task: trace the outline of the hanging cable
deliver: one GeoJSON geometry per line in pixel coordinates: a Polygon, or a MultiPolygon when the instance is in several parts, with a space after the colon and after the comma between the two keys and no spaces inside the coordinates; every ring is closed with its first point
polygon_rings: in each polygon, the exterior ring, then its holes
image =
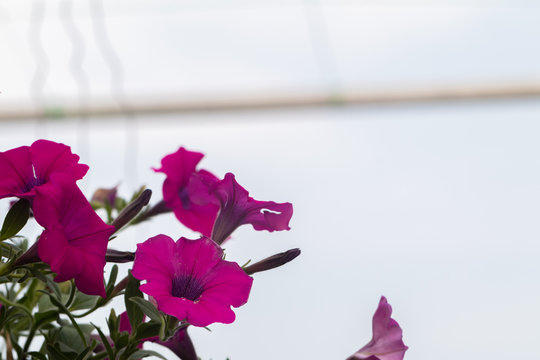
{"type": "MultiPolygon", "coordinates": [[[[73,16],[73,0],[62,0],[59,9],[59,16],[65,31],[70,40],[71,46],[71,57],[69,63],[70,72],[77,86],[77,105],[79,109],[79,118],[77,122],[77,138],[78,152],[85,161],[90,163],[90,134],[89,123],[87,115],[90,104],[90,86],[88,78],[83,68],[83,64],[86,52],[85,44],[85,40],[80,30],[78,29],[73,16]]],[[[85,178],[87,183],[90,183],[90,172],[85,178]]]]}
{"type": "Polygon", "coordinates": [[[36,66],[30,84],[30,93],[32,101],[40,117],[37,121],[36,132],[36,137],[46,137],[47,127],[43,119],[45,112],[44,88],[49,72],[49,60],[41,40],[41,34],[44,21],[46,1],[38,0],[33,0],[32,5],[28,33],[28,40],[29,46],[35,60],[36,66]]]}
{"type": "Polygon", "coordinates": [[[110,86],[113,99],[124,115],[125,119],[125,177],[128,187],[134,190],[137,185],[138,131],[137,121],[127,98],[124,87],[124,69],[122,63],[115,50],[112,44],[107,30],[106,17],[102,0],[89,0],[94,35],[99,49],[109,68],[110,72],[110,86]]]}
{"type": "Polygon", "coordinates": [[[327,25],[325,19],[323,10],[319,0],[303,0],[303,5],[306,21],[314,55],[321,77],[323,84],[331,97],[338,97],[342,94],[343,90],[342,82],[340,78],[337,63],[332,48],[327,25]]]}

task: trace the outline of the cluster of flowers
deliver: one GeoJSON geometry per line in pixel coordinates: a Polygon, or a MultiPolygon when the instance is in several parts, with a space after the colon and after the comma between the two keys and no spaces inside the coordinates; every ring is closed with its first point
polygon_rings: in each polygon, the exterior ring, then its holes
{"type": "MultiPolygon", "coordinates": [[[[288,229],[293,210],[292,204],[254,200],[236,180],[234,174],[228,173],[221,179],[205,169],[197,169],[203,154],[182,148],[162,159],[160,168],[154,170],[167,175],[163,185],[163,200],[150,207],[151,190],[142,191],[131,203],[117,207],[118,213],[114,219],[109,215],[117,200],[116,189],[102,189],[94,194],[93,205],[99,204],[108,209],[109,225],[102,220],[76,184],[88,171],[88,165],[79,164],[79,158],[67,145],[39,139],[30,146],[24,146],[0,153],[0,199],[15,197],[21,199],[11,208],[32,216],[44,229],[36,242],[25,251],[14,256],[3,254],[0,276],[13,276],[20,283],[28,280],[28,276],[16,277],[24,269],[41,280],[45,278],[29,265],[47,263],[57,284],[70,280],[75,283],[66,305],[57,305],[72,321],[84,342],[85,338],[67,306],[73,302],[75,291],[103,298],[97,307],[105,305],[113,296],[125,294],[127,312],[116,318],[113,312],[109,320],[110,338],[105,337],[98,328],[101,339],[85,349],[85,354],[102,352],[103,357],[133,358],[135,349],[114,352],[112,348],[135,342],[138,349],[144,341],[157,342],[168,347],[183,360],[196,360],[197,356],[186,330],[188,325],[204,327],[214,323],[231,323],[236,319],[232,308],[247,303],[253,280],[251,274],[272,269],[290,262],[300,254],[300,249],[292,249],[244,267],[234,262],[226,261],[221,246],[240,225],[251,224],[255,230],[279,231],[288,229]],[[108,244],[119,229],[171,211],[183,225],[201,234],[200,238],[192,240],[182,237],[175,241],[167,235],[160,234],[138,244],[135,253],[111,249],[108,244]],[[106,284],[104,280],[105,262],[130,262],[134,263],[129,275],[117,284],[106,284]],[[132,334],[128,341],[121,337],[121,332],[132,334]],[[142,312],[151,319],[144,325],[142,312]],[[142,293],[148,294],[150,302],[143,299],[142,293]]],[[[373,340],[349,358],[358,359],[401,360],[407,347],[403,344],[401,330],[391,316],[391,309],[383,296],[373,319],[373,340]]],[[[11,309],[20,309],[26,298],[10,300],[1,296],[0,326],[8,326],[9,322],[2,323],[3,316],[11,309]]],[[[24,224],[25,218],[18,227],[8,222],[9,213],[0,233],[0,240],[12,239],[24,224]]],[[[21,354],[25,359],[31,339],[38,328],[35,321],[30,321],[28,340],[21,354]]],[[[59,349],[48,345],[48,354],[54,359],[59,349]]],[[[48,284],[42,291],[52,293],[55,285],[48,284]]],[[[56,300],[49,294],[54,305],[62,301],[62,295],[56,300]]],[[[8,344],[13,340],[0,328],[8,344]]],[[[152,355],[139,351],[138,356],[152,355]]]]}

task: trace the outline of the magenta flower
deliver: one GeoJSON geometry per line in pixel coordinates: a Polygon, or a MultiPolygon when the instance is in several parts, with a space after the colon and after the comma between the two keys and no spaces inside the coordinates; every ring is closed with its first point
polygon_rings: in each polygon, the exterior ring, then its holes
{"type": "Polygon", "coordinates": [[[202,153],[189,151],[182,147],[176,152],[166,156],[161,160],[161,169],[154,169],[155,171],[164,173],[167,177],[163,184],[163,196],[165,204],[173,211],[178,220],[187,227],[209,237],[219,208],[213,197],[208,191],[208,185],[218,181],[218,179],[211,173],[202,169],[196,170],[197,165],[204,156],[202,153]]]}
{"type": "Polygon", "coordinates": [[[373,336],[370,342],[346,360],[402,360],[405,352],[408,348],[402,341],[402,331],[397,322],[391,318],[392,310],[385,297],[382,295],[377,309],[373,317],[373,336]]]}
{"type": "Polygon", "coordinates": [[[35,188],[52,181],[74,182],[84,176],[88,170],[88,166],[83,164],[78,164],[79,156],[73,154],[68,146],[50,141],[46,140],[37,140],[30,146],[23,146],[0,153],[0,198],[11,197],[17,197],[31,199],[35,196],[35,188]]]}
{"type": "Polygon", "coordinates": [[[52,271],[56,273],[55,282],[61,282],[74,278],[78,289],[87,294],[105,296],[103,272],[108,241],[110,236],[114,232],[114,227],[105,224],[94,211],[89,203],[77,186],[73,183],[58,184],[49,183],[36,188],[33,206],[34,215],[38,223],[45,228],[38,242],[38,254],[41,260],[49,264],[52,271]]]}
{"type": "Polygon", "coordinates": [[[277,203],[270,201],[258,201],[249,196],[249,192],[237,183],[233,174],[228,172],[222,181],[214,185],[213,191],[219,202],[220,206],[220,210],[214,224],[211,237],[215,241],[220,244],[228,238],[236,228],[244,224],[251,224],[255,230],[266,230],[270,231],[281,230],[290,230],[289,224],[293,211],[292,203],[277,203]]]}
{"type": "Polygon", "coordinates": [[[166,235],[157,235],[138,245],[132,271],[133,276],[140,280],[147,280],[140,286],[140,290],[155,299],[159,309],[165,313],[196,326],[206,326],[215,322],[226,323],[233,323],[235,315],[230,306],[239,307],[247,302],[253,279],[244,273],[240,266],[236,263],[223,260],[223,251],[216,243],[205,237],[195,240],[181,238],[176,242],[166,235]]]}

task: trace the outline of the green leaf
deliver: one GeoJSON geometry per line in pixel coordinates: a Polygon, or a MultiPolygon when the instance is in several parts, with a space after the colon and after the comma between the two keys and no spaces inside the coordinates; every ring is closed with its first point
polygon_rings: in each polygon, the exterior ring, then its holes
{"type": "Polygon", "coordinates": [[[137,350],[137,351],[131,354],[128,358],[128,360],[134,360],[139,359],[150,356],[155,356],[162,359],[167,360],[167,359],[160,354],[154,351],[148,350],[137,350]]]}
{"type": "Polygon", "coordinates": [[[112,267],[111,272],[109,278],[109,280],[106,287],[106,292],[108,298],[111,294],[114,288],[118,273],[118,267],[116,264],[112,267]]]}
{"type": "Polygon", "coordinates": [[[115,313],[114,308],[111,308],[109,317],[107,320],[107,324],[109,328],[109,332],[110,336],[113,340],[115,343],[118,334],[119,328],[119,320],[115,313]]]}
{"type": "Polygon", "coordinates": [[[79,353],[83,351],[87,346],[81,342],[78,331],[72,326],[67,325],[62,327],[58,333],[57,340],[59,344],[59,348],[64,352],[68,352],[79,353]]]}
{"type": "Polygon", "coordinates": [[[161,325],[161,323],[150,321],[151,322],[146,322],[139,325],[136,331],[136,340],[140,340],[151,337],[158,336],[160,331],[161,325]]]}
{"type": "Polygon", "coordinates": [[[56,360],[70,360],[70,358],[65,355],[56,347],[51,345],[52,344],[47,344],[47,350],[50,355],[50,358],[56,360]]]}
{"type": "Polygon", "coordinates": [[[129,333],[126,331],[120,333],[115,342],[115,346],[117,349],[121,349],[127,346],[127,345],[129,341],[129,333]]]}
{"type": "Polygon", "coordinates": [[[98,327],[94,324],[92,324],[98,332],[99,335],[106,350],[109,359],[114,359],[114,355],[113,350],[109,342],[109,341],[99,327],[98,327]]]}
{"type": "Polygon", "coordinates": [[[49,310],[42,312],[38,312],[34,314],[35,323],[35,327],[38,328],[44,324],[51,322],[57,319],[60,313],[56,310],[49,310]]]}
{"type": "Polygon", "coordinates": [[[81,352],[79,354],[75,360],[84,360],[88,354],[95,346],[89,346],[81,352]]]}
{"type": "Polygon", "coordinates": [[[7,215],[5,219],[2,227],[0,231],[0,241],[10,238],[18,233],[24,226],[27,222],[30,215],[30,202],[25,199],[21,199],[12,206],[7,215]]]}
{"type": "Polygon", "coordinates": [[[53,279],[48,276],[47,276],[42,273],[37,269],[30,267],[30,270],[34,276],[46,284],[49,288],[49,289],[53,291],[56,296],[57,300],[61,300],[61,292],[59,288],[57,283],[53,281],[53,279]]]}
{"type": "Polygon", "coordinates": [[[84,310],[93,308],[98,300],[98,297],[85,294],[77,290],[74,300],[69,309],[72,311],[77,310],[84,310]]]}
{"type": "Polygon", "coordinates": [[[28,352],[27,354],[32,356],[32,358],[36,358],[40,360],[47,360],[47,357],[43,354],[39,352],[28,352]]]}
{"type": "Polygon", "coordinates": [[[140,280],[135,279],[132,275],[130,270],[128,273],[128,282],[126,286],[124,297],[125,304],[130,324],[133,329],[137,329],[138,325],[142,323],[144,318],[144,314],[138,306],[133,302],[128,299],[138,298],[143,299],[143,293],[139,290],[140,280]]]}
{"type": "Polygon", "coordinates": [[[150,302],[142,298],[136,297],[131,297],[128,301],[134,302],[142,311],[145,314],[151,319],[157,322],[162,322],[163,320],[159,312],[154,305],[150,302]]]}

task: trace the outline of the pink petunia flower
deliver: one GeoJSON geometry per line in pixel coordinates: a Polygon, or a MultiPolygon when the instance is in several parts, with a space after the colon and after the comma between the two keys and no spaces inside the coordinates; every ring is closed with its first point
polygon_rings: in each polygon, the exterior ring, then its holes
{"type": "Polygon", "coordinates": [[[232,323],[235,319],[235,315],[230,306],[239,307],[247,302],[251,288],[253,279],[246,274],[237,263],[222,260],[223,251],[216,243],[205,237],[195,240],[181,238],[176,242],[166,235],[157,235],[138,245],[132,271],[133,276],[140,280],[147,280],[140,286],[140,290],[155,299],[160,310],[179,319],[184,320],[195,326],[206,326],[215,322],[226,323],[232,323]]]}
{"type": "Polygon", "coordinates": [[[83,177],[88,170],[88,166],[83,164],[78,164],[79,156],[71,152],[70,147],[62,144],[46,140],[37,140],[30,146],[23,146],[0,153],[0,198],[13,197],[25,198],[31,200],[35,195],[36,188],[51,181],[75,182],[83,177]]]}
{"type": "Polygon", "coordinates": [[[391,318],[392,310],[385,297],[382,295],[377,309],[373,317],[373,336],[370,342],[346,360],[403,360],[404,354],[408,347],[402,342],[402,331],[399,325],[395,320],[391,318]]]}
{"type": "Polygon", "coordinates": [[[292,203],[277,203],[270,201],[258,201],[249,196],[249,192],[237,183],[232,173],[227,173],[222,181],[214,185],[213,192],[217,198],[220,204],[220,210],[215,221],[212,232],[211,238],[219,244],[226,240],[236,228],[244,224],[251,224],[255,230],[266,230],[270,231],[281,230],[290,230],[289,224],[293,211],[292,203]]]}
{"type": "Polygon", "coordinates": [[[38,223],[45,228],[37,244],[39,258],[50,265],[52,271],[56,273],[55,282],[61,282],[74,278],[78,289],[87,294],[105,296],[103,272],[108,241],[114,230],[114,226],[106,225],[95,212],[80,190],[74,183],[58,184],[48,183],[35,189],[35,195],[33,207],[34,215],[38,223]]]}
{"type": "Polygon", "coordinates": [[[209,237],[219,208],[214,198],[208,191],[208,186],[213,183],[218,181],[218,178],[211,173],[202,169],[196,170],[197,165],[204,156],[202,153],[189,151],[182,147],[177,152],[165,156],[161,161],[161,168],[153,170],[166,174],[167,177],[163,184],[163,198],[166,205],[172,210],[179,221],[187,227],[209,237]]]}

